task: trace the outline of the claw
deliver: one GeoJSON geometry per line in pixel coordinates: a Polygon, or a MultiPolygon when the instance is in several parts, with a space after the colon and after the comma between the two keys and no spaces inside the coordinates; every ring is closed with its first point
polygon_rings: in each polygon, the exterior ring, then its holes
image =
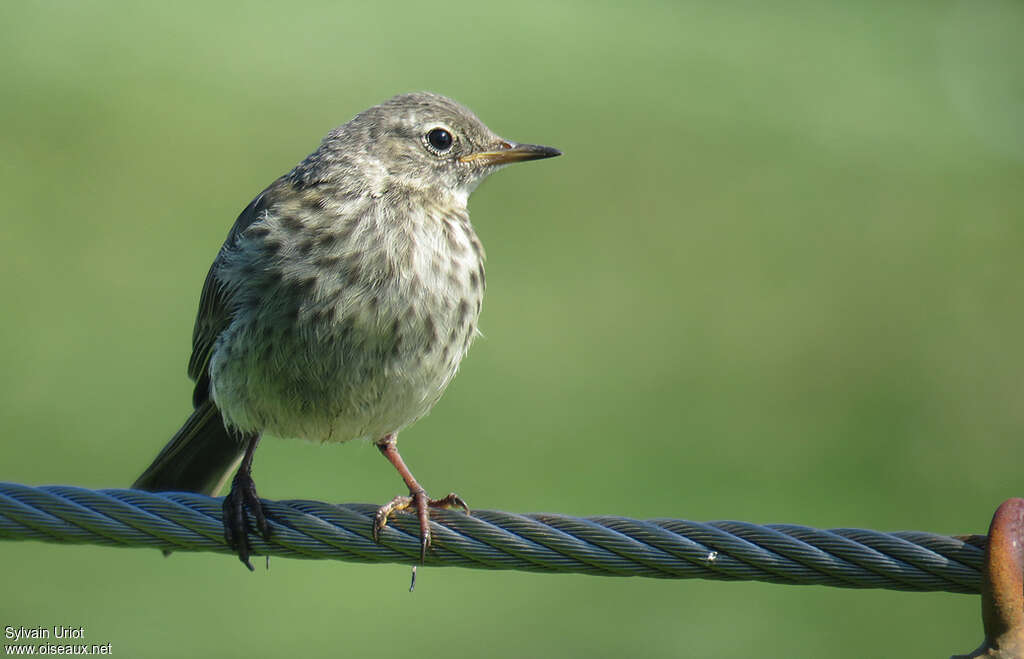
{"type": "Polygon", "coordinates": [[[226,544],[237,552],[239,559],[251,572],[255,569],[249,560],[252,550],[248,534],[248,520],[246,512],[250,513],[254,519],[256,529],[264,539],[270,539],[271,533],[268,518],[257,492],[251,474],[252,455],[258,442],[258,437],[249,443],[245,456],[233,480],[230,492],[224,499],[222,506],[223,515],[224,537],[226,544]]]}
{"type": "Polygon", "coordinates": [[[461,508],[465,514],[470,515],[471,513],[470,509],[464,500],[455,493],[451,493],[439,499],[429,500],[428,505],[434,508],[447,508],[445,509],[461,508]]]}
{"type": "Polygon", "coordinates": [[[397,496],[377,510],[372,529],[372,536],[375,542],[379,542],[380,533],[386,525],[389,517],[394,512],[405,510],[412,506],[416,507],[420,524],[420,564],[425,563],[426,555],[431,543],[431,535],[429,527],[429,508],[461,507],[467,515],[471,513],[466,502],[453,492],[440,499],[430,499],[411,473],[398,452],[396,445],[396,435],[392,433],[382,438],[376,444],[381,453],[389,460],[399,473],[409,489],[409,496],[397,496]]]}
{"type": "Polygon", "coordinates": [[[412,497],[399,495],[386,504],[378,508],[375,515],[374,523],[372,529],[372,537],[375,542],[379,543],[380,533],[387,524],[388,518],[393,512],[406,510],[413,502],[412,497]]]}
{"type": "Polygon", "coordinates": [[[412,507],[416,508],[420,524],[420,564],[425,563],[426,554],[431,544],[431,534],[429,526],[429,508],[462,508],[466,515],[470,514],[470,509],[463,499],[453,492],[439,499],[429,499],[425,491],[420,489],[409,496],[397,496],[377,510],[372,529],[372,537],[375,542],[379,542],[380,534],[392,513],[404,511],[412,507]]]}

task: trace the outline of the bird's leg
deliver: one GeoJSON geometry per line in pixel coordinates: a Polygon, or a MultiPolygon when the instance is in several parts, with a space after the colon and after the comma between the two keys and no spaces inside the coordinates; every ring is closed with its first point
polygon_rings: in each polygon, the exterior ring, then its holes
{"type": "Polygon", "coordinates": [[[421,548],[420,563],[425,562],[425,557],[431,541],[429,526],[429,508],[447,508],[460,507],[469,515],[470,511],[466,503],[454,492],[440,499],[430,499],[411,473],[397,450],[396,435],[391,433],[376,443],[381,453],[387,458],[400,474],[409,490],[409,496],[396,496],[393,500],[379,508],[376,513],[373,528],[373,539],[378,542],[380,533],[387,523],[389,515],[394,512],[406,510],[411,506],[415,506],[419,516],[421,548]]]}
{"type": "Polygon", "coordinates": [[[253,456],[260,439],[259,434],[246,439],[246,448],[243,458],[233,479],[230,492],[223,500],[223,514],[224,536],[228,545],[236,551],[241,562],[251,571],[255,570],[249,560],[251,547],[248,535],[248,523],[246,509],[253,515],[256,528],[265,539],[269,539],[271,532],[263,506],[257,493],[251,474],[253,456]]]}

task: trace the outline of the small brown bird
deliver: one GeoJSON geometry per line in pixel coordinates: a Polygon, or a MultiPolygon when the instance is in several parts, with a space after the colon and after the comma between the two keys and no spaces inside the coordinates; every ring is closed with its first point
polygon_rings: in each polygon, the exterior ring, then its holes
{"type": "Polygon", "coordinates": [[[510,163],[561,155],[555,148],[510,142],[496,135],[469,110],[444,96],[428,93],[402,94],[367,110],[329,133],[316,151],[258,195],[238,217],[207,276],[199,306],[188,373],[194,382],[193,413],[133,486],[150,491],[183,490],[214,494],[238,468],[223,504],[225,537],[251,571],[247,510],[264,538],[271,532],[251,475],[253,454],[263,434],[325,442],[371,439],[402,476],[410,495],[396,497],[378,510],[374,526],[375,539],[393,512],[416,507],[421,527],[421,562],[430,544],[429,508],[467,505],[455,494],[431,500],[403,462],[395,446],[398,432],[429,412],[445,390],[475,336],[485,283],[483,248],[470,223],[466,205],[471,192],[487,175],[510,163]]]}

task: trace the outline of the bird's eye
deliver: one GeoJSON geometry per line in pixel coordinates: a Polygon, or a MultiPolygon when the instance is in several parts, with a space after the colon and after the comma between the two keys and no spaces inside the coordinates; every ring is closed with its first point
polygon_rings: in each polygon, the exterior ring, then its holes
{"type": "Polygon", "coordinates": [[[427,141],[432,148],[438,152],[443,153],[451,149],[453,142],[453,138],[450,132],[442,128],[433,128],[426,135],[427,141]]]}

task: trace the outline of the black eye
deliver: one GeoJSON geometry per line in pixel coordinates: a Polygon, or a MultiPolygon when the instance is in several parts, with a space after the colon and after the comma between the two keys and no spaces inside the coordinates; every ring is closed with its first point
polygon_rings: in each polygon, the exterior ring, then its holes
{"type": "Polygon", "coordinates": [[[440,152],[445,152],[452,148],[453,137],[447,130],[440,128],[434,128],[427,133],[426,138],[431,147],[440,152]]]}

